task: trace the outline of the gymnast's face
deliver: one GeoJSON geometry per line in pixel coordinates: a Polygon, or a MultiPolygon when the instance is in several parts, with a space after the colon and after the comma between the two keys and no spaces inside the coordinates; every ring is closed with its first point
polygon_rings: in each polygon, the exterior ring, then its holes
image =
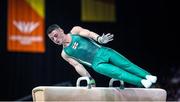
{"type": "Polygon", "coordinates": [[[59,28],[54,30],[48,35],[49,37],[55,44],[62,45],[65,39],[65,35],[63,29],[59,28]]]}

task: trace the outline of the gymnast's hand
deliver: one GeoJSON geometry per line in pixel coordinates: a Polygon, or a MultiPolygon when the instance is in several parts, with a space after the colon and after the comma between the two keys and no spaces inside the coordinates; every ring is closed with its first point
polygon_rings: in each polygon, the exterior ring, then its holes
{"type": "Polygon", "coordinates": [[[100,44],[105,44],[113,40],[113,37],[114,35],[110,33],[106,34],[103,33],[103,35],[98,37],[97,40],[100,44]]]}
{"type": "Polygon", "coordinates": [[[91,77],[89,77],[90,81],[90,85],[93,87],[97,87],[96,86],[95,80],[91,77]]]}

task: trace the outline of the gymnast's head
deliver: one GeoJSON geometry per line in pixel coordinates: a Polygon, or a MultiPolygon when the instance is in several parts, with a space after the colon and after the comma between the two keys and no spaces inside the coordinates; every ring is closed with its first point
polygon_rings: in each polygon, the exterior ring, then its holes
{"type": "Polygon", "coordinates": [[[56,24],[52,24],[54,25],[50,25],[47,30],[48,37],[52,40],[55,44],[62,45],[65,39],[65,34],[63,29],[61,28],[59,28],[61,27],[56,24]]]}

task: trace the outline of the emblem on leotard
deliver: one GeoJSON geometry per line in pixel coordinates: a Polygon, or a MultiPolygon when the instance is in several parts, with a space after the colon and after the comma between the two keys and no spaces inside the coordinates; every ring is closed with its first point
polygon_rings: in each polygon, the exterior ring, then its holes
{"type": "Polygon", "coordinates": [[[78,45],[78,44],[79,43],[75,42],[72,47],[74,49],[76,49],[78,45]]]}

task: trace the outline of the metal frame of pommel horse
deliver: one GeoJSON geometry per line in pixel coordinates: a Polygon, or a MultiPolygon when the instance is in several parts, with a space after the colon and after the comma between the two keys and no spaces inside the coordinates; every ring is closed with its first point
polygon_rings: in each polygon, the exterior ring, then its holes
{"type": "Polygon", "coordinates": [[[81,77],[77,79],[76,83],[76,87],[72,87],[56,86],[43,86],[35,87],[32,91],[33,101],[40,101],[44,102],[49,101],[145,101],[154,102],[161,101],[165,102],[166,101],[167,93],[164,89],[156,88],[124,88],[124,82],[120,80],[115,79],[111,79],[109,82],[109,87],[92,87],[90,84],[90,79],[87,77],[81,77]],[[120,81],[120,87],[113,87],[113,82],[115,82],[116,81],[120,81]],[[87,86],[80,86],[80,82],[83,80],[86,80],[87,82],[87,86]]]}

